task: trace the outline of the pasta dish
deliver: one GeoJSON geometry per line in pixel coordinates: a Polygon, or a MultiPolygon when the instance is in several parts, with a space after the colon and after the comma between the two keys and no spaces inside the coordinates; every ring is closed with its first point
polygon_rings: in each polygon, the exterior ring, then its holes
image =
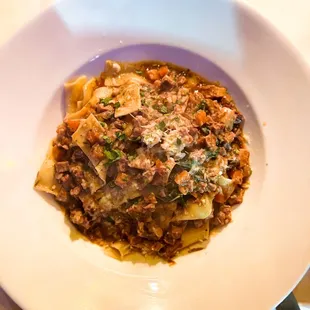
{"type": "Polygon", "coordinates": [[[215,82],[211,82],[186,69],[170,64],[154,61],[147,61],[135,63],[124,63],[107,60],[104,70],[99,77],[80,76],[66,83],[67,113],[62,124],[58,126],[56,137],[52,140],[48,152],[35,181],[35,188],[53,195],[75,227],[91,241],[109,247],[122,258],[133,252],[139,252],[145,255],[156,255],[170,262],[177,254],[191,252],[204,248],[211,229],[228,224],[231,220],[232,205],[241,204],[251,173],[249,155],[243,134],[244,119],[226,88],[215,82]]]}

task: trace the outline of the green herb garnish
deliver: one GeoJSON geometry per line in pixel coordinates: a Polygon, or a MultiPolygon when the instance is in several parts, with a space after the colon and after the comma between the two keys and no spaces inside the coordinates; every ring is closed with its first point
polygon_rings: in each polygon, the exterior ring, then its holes
{"type": "Polygon", "coordinates": [[[168,112],[168,110],[166,106],[165,105],[161,105],[155,104],[156,105],[151,106],[159,112],[163,114],[167,114],[168,112]]]}
{"type": "Polygon", "coordinates": [[[166,106],[163,105],[159,107],[159,112],[164,113],[162,114],[167,114],[168,112],[168,110],[166,106]]]}
{"type": "Polygon", "coordinates": [[[139,70],[134,71],[136,72],[136,74],[142,75],[143,73],[143,71],[139,70]]]}
{"type": "Polygon", "coordinates": [[[130,161],[134,160],[137,156],[137,154],[136,153],[132,153],[132,154],[127,155],[128,160],[130,161]]]}
{"type": "Polygon", "coordinates": [[[141,137],[132,137],[130,138],[127,139],[133,142],[136,142],[141,140],[141,137]]]}
{"type": "Polygon", "coordinates": [[[217,150],[213,151],[207,151],[206,154],[206,160],[214,159],[218,156],[219,152],[218,148],[217,150]]]}
{"type": "Polygon", "coordinates": [[[114,181],[112,181],[108,183],[108,185],[111,189],[112,188],[116,187],[116,183],[115,185],[114,181]]]}
{"type": "Polygon", "coordinates": [[[121,106],[120,102],[116,102],[114,105],[115,110],[116,109],[120,107],[121,106]]]}
{"type": "Polygon", "coordinates": [[[207,136],[210,132],[210,131],[208,127],[201,127],[201,129],[207,136]]]}
{"type": "Polygon", "coordinates": [[[205,100],[200,100],[202,101],[198,104],[197,109],[198,110],[208,110],[208,106],[205,100]]]}
{"type": "Polygon", "coordinates": [[[106,127],[108,125],[104,122],[100,122],[100,124],[102,127],[106,127]]]}
{"type": "Polygon", "coordinates": [[[156,128],[161,129],[159,130],[164,131],[166,127],[166,125],[164,121],[162,121],[158,124],[157,124],[156,128]]]}
{"type": "Polygon", "coordinates": [[[181,145],[182,143],[181,139],[179,138],[177,138],[176,143],[177,145],[181,145]]]}
{"type": "Polygon", "coordinates": [[[142,90],[140,90],[140,96],[143,97],[145,96],[145,92],[142,90]]]}
{"type": "Polygon", "coordinates": [[[104,153],[108,160],[109,160],[109,164],[114,162],[120,159],[122,155],[122,152],[118,150],[113,150],[114,149],[110,150],[104,150],[104,153]]]}
{"type": "Polygon", "coordinates": [[[108,98],[100,98],[100,104],[104,104],[104,106],[108,105],[109,103],[112,99],[111,97],[106,97],[108,98]]]}
{"type": "Polygon", "coordinates": [[[125,133],[121,132],[116,132],[116,136],[118,140],[119,139],[121,141],[122,141],[126,139],[126,137],[125,133]]]}
{"type": "Polygon", "coordinates": [[[115,224],[115,222],[112,217],[108,216],[106,219],[107,221],[113,224],[115,224]]]}
{"type": "Polygon", "coordinates": [[[190,159],[187,159],[177,162],[177,166],[178,165],[186,169],[191,169],[195,162],[194,160],[190,159]]]}
{"type": "Polygon", "coordinates": [[[112,143],[111,139],[107,136],[103,136],[103,138],[107,144],[111,144],[112,143]]]}

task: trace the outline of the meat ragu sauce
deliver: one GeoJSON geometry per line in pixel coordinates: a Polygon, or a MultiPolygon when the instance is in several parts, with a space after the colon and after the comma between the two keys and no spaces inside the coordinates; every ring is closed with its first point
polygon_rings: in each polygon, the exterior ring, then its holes
{"type": "Polygon", "coordinates": [[[126,64],[107,60],[105,70],[98,78],[87,79],[85,75],[65,85],[68,95],[68,112],[63,122],[58,128],[49,153],[38,174],[35,187],[54,195],[56,200],[63,206],[70,221],[93,242],[105,242],[119,253],[121,258],[133,251],[137,251],[145,255],[157,255],[169,261],[184,249],[190,252],[201,248],[201,241],[208,239],[210,229],[228,224],[231,220],[231,210],[233,205],[241,203],[251,172],[243,131],[244,118],[226,89],[219,84],[208,81],[187,69],[154,61],[126,64]]]}

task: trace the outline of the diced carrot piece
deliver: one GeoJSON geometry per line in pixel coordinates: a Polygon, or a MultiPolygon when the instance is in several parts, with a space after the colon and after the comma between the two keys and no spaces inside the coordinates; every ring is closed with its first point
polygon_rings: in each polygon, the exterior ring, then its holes
{"type": "Polygon", "coordinates": [[[245,165],[242,169],[243,173],[243,176],[246,178],[251,176],[252,172],[252,171],[249,165],[245,165]]]}
{"type": "Polygon", "coordinates": [[[160,77],[164,77],[168,72],[169,71],[167,66],[163,66],[159,68],[158,72],[160,76],[160,77]]]}
{"type": "Polygon", "coordinates": [[[249,165],[249,158],[250,154],[248,150],[244,149],[240,149],[239,152],[240,167],[245,167],[243,166],[249,165]]]}
{"type": "Polygon", "coordinates": [[[232,180],[237,184],[241,185],[243,180],[243,172],[240,170],[235,170],[232,174],[232,180]]]}
{"type": "Polygon", "coordinates": [[[225,198],[223,194],[219,193],[214,197],[214,201],[220,203],[225,203],[225,198]]]}
{"type": "Polygon", "coordinates": [[[150,80],[154,81],[160,79],[160,77],[159,73],[157,69],[150,69],[152,70],[148,70],[147,73],[148,76],[150,80]]]}
{"type": "Polygon", "coordinates": [[[188,172],[185,170],[179,173],[175,176],[175,182],[179,185],[183,185],[190,181],[190,176],[189,172],[188,172]]]}
{"type": "Polygon", "coordinates": [[[59,146],[54,145],[52,150],[53,158],[57,161],[61,161],[66,160],[66,152],[63,148],[57,147],[59,146]]]}
{"type": "Polygon", "coordinates": [[[118,174],[114,182],[115,182],[115,184],[122,188],[126,187],[128,183],[129,179],[129,176],[127,174],[123,173],[118,173],[118,174]]]}
{"type": "Polygon", "coordinates": [[[216,136],[211,133],[209,133],[209,135],[204,137],[205,139],[205,143],[207,147],[211,150],[215,150],[217,147],[216,143],[217,139],[216,141],[216,136]]]}
{"type": "Polygon", "coordinates": [[[67,122],[68,127],[72,133],[76,131],[80,124],[80,119],[68,119],[67,122]]]}
{"type": "Polygon", "coordinates": [[[207,122],[207,116],[205,111],[201,110],[200,110],[196,113],[195,117],[198,125],[201,126],[207,122]]]}

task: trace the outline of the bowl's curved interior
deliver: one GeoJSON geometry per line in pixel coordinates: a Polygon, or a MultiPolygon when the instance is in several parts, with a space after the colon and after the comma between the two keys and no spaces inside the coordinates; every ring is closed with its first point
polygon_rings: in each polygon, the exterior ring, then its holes
{"type": "Polygon", "coordinates": [[[307,266],[310,253],[308,240],[310,211],[306,200],[309,183],[310,168],[308,162],[310,150],[305,129],[310,109],[306,101],[309,87],[308,79],[298,58],[282,40],[266,23],[239,4],[222,1],[193,1],[180,3],[178,14],[172,16],[167,8],[172,3],[162,0],[154,1],[150,6],[144,2],[117,5],[107,1],[74,1],[68,0],[57,5],[27,27],[0,51],[0,64],[3,72],[0,77],[1,99],[1,174],[2,202],[0,218],[0,263],[1,281],[12,296],[26,308],[41,309],[101,309],[103,304],[112,309],[175,309],[179,308],[246,309],[264,309],[272,306],[289,290],[307,266]],[[64,222],[64,215],[32,190],[33,181],[56,127],[63,117],[62,84],[69,76],[81,73],[96,75],[101,71],[106,58],[121,60],[157,59],[179,64],[227,86],[239,107],[246,117],[246,131],[250,136],[251,159],[254,172],[244,203],[233,212],[234,221],[213,239],[206,250],[179,258],[176,266],[121,263],[103,254],[99,247],[81,239],[73,241],[70,237],[70,228],[64,222]],[[118,14],[118,24],[109,18],[109,9],[118,14]],[[184,23],[190,9],[192,24],[184,23]],[[149,18],[160,14],[160,19],[149,18]]]}

